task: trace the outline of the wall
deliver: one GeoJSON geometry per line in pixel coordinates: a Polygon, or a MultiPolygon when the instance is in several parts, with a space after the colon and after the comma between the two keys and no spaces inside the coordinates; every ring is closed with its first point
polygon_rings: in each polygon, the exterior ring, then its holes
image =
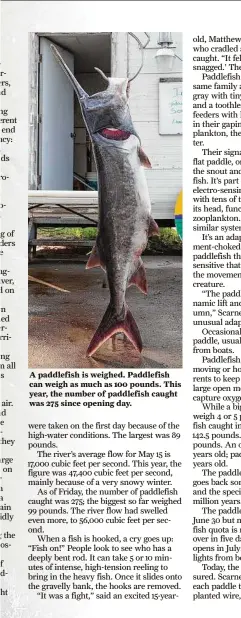
{"type": "MultiPolygon", "coordinates": [[[[146,171],[152,204],[153,214],[169,218],[173,214],[173,210],[177,196],[182,186],[182,136],[177,135],[167,136],[159,135],[158,119],[159,115],[159,78],[164,77],[170,77],[170,73],[161,74],[158,70],[155,54],[158,48],[157,44],[158,33],[149,33],[151,40],[144,52],[144,64],[140,74],[131,84],[130,91],[130,108],[133,121],[142,141],[142,146],[152,164],[152,169],[146,171]]],[[[141,54],[137,42],[131,37],[127,35],[128,63],[127,71],[129,76],[133,76],[140,66],[141,54]]],[[[182,58],[182,33],[172,33],[174,41],[177,45],[175,53],[182,58]]],[[[176,58],[171,76],[179,77],[182,70],[182,62],[176,58]]],[[[126,44],[123,40],[123,33],[119,33],[122,40],[122,49],[119,42],[118,54],[125,54],[126,44]]],[[[135,33],[145,44],[146,38],[144,33],[135,33]]]]}
{"type": "Polygon", "coordinates": [[[28,56],[29,60],[29,158],[28,162],[29,180],[29,189],[37,189],[37,175],[38,171],[37,168],[38,158],[37,154],[38,132],[38,61],[39,37],[33,33],[29,33],[29,52],[28,56]]]}

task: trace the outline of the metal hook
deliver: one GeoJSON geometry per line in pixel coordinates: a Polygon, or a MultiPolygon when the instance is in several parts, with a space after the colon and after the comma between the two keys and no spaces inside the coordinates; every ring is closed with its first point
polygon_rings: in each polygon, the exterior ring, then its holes
{"type": "Polygon", "coordinates": [[[144,62],[144,50],[147,46],[150,41],[150,37],[146,31],[145,34],[147,38],[145,45],[143,45],[139,38],[132,32],[128,32],[128,34],[134,38],[137,42],[139,46],[141,53],[141,63],[140,67],[134,76],[128,79],[129,84],[132,81],[137,77],[141,70],[143,66],[144,62]]]}

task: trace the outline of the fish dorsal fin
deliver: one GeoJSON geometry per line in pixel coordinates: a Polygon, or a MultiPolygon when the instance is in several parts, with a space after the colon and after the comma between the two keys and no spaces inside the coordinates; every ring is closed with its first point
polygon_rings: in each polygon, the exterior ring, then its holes
{"type": "Polygon", "coordinates": [[[138,153],[140,161],[141,161],[141,165],[146,168],[150,169],[152,167],[149,159],[141,147],[139,147],[138,153]]]}

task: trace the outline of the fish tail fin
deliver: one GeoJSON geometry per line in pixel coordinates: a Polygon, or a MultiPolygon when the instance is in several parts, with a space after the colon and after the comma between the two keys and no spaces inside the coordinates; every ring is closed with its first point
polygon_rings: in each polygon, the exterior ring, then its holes
{"type": "Polygon", "coordinates": [[[110,302],[100,324],[95,333],[88,347],[86,355],[88,356],[92,356],[102,344],[115,334],[119,332],[123,332],[131,342],[136,349],[141,353],[142,347],[142,342],[138,327],[131,312],[126,304],[123,306],[123,315],[120,317],[116,316],[115,310],[110,302]]]}

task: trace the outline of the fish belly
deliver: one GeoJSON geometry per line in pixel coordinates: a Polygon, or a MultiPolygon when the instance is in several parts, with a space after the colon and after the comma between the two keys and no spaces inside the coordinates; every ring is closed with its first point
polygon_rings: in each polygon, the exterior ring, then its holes
{"type": "Polygon", "coordinates": [[[112,304],[113,302],[117,314],[123,310],[126,289],[136,263],[147,243],[151,206],[145,173],[138,156],[137,147],[133,148],[130,151],[112,148],[104,153],[98,149],[97,158],[99,182],[99,195],[100,199],[99,210],[99,225],[98,244],[101,258],[106,268],[112,304]]]}
{"type": "Polygon", "coordinates": [[[147,243],[148,238],[148,234],[149,224],[151,213],[151,205],[147,183],[143,167],[139,166],[136,173],[135,184],[136,191],[135,192],[136,201],[135,214],[135,221],[134,232],[132,238],[132,250],[133,256],[140,255],[145,248],[147,243]]]}

